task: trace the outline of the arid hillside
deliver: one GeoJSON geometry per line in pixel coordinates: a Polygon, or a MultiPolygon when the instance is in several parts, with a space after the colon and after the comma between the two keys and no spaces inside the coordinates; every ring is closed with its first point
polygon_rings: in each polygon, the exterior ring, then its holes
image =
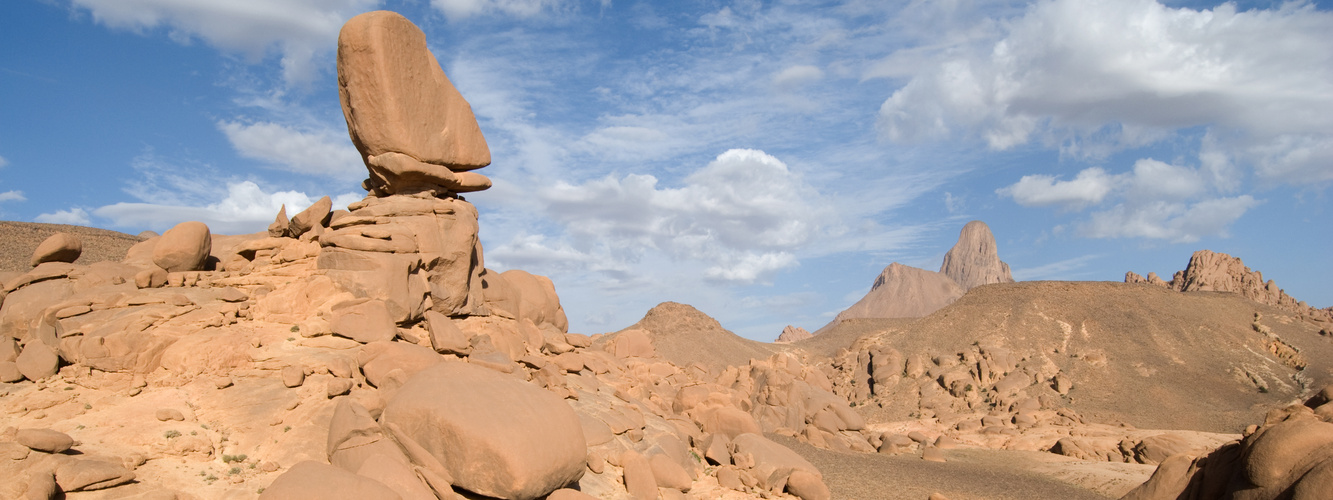
{"type": "MultiPolygon", "coordinates": [[[[932,361],[942,358],[968,359],[968,352],[998,351],[1013,359],[1013,371],[1028,378],[1024,386],[1031,395],[1063,398],[1067,406],[1096,421],[1123,422],[1142,427],[1235,432],[1259,418],[1266,410],[1289,403],[1309,389],[1333,382],[1333,343],[1313,326],[1288,313],[1227,292],[1177,292],[1149,285],[1102,282],[1021,282],[976,287],[953,304],[914,322],[864,334],[867,325],[855,322],[840,324],[824,335],[842,336],[841,329],[855,330],[864,335],[843,358],[876,346],[893,347],[906,359],[916,355],[932,361]],[[1058,374],[1071,384],[1067,394],[1058,394],[1053,380],[1058,374]]],[[[910,381],[905,381],[887,395],[909,390],[910,381]]],[[[900,411],[918,411],[906,404],[900,411]]]]}

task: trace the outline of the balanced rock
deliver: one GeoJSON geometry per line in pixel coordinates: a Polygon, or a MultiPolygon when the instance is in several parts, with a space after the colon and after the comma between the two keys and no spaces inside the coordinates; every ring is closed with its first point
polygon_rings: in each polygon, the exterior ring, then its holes
{"type": "Polygon", "coordinates": [[[971,221],[963,227],[958,242],[945,256],[939,272],[947,276],[966,290],[985,284],[1013,282],[1009,266],[1000,260],[994,236],[987,225],[981,221],[971,221]]]}
{"type": "Polygon", "coordinates": [[[440,186],[456,192],[486,189],[491,183],[483,175],[467,172],[490,164],[490,153],[470,106],[454,87],[429,49],[423,32],[403,16],[389,11],[373,11],[355,16],[344,25],[339,34],[337,64],[340,100],[351,138],[370,171],[369,189],[388,194],[440,186]]]}
{"type": "Polygon", "coordinates": [[[586,468],[587,449],[579,418],[563,399],[524,381],[495,371],[461,362],[443,362],[425,369],[408,379],[387,404],[380,419],[384,425],[402,429],[405,439],[413,441],[445,466],[455,486],[489,497],[528,500],[546,495],[581,478],[586,468]]]}
{"type": "Polygon", "coordinates": [[[153,249],[152,262],[168,272],[198,271],[203,269],[212,249],[212,238],[208,227],[203,222],[189,221],[178,224],[159,237],[153,249]]]}
{"type": "Polygon", "coordinates": [[[71,234],[60,232],[52,235],[39,244],[31,256],[30,265],[34,267],[45,262],[57,262],[74,263],[82,253],[82,244],[79,238],[71,234]]]}

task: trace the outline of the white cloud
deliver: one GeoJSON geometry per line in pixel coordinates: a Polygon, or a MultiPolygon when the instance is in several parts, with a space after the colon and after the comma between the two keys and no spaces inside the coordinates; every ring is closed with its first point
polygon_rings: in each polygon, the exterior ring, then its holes
{"type": "Polygon", "coordinates": [[[55,224],[62,224],[87,226],[91,224],[88,214],[83,208],[72,208],[68,210],[61,210],[51,213],[43,213],[34,218],[35,222],[55,224]]]}
{"type": "Polygon", "coordinates": [[[1185,200],[1200,194],[1207,188],[1203,178],[1198,171],[1187,167],[1171,165],[1151,158],[1138,160],[1134,165],[1133,172],[1129,177],[1126,196],[1132,200],[1185,200]]]}
{"type": "Polygon", "coordinates": [[[22,191],[16,190],[11,190],[4,192],[0,193],[0,202],[15,201],[26,201],[26,197],[23,195],[22,191]]]}
{"type": "MultiPolygon", "coordinates": [[[[565,3],[561,0],[431,0],[431,5],[442,12],[451,19],[463,19],[471,16],[495,12],[521,17],[530,17],[535,16],[545,11],[561,7],[565,3]]],[[[603,0],[603,6],[608,2],[603,0]]]]}
{"type": "Polygon", "coordinates": [[[546,213],[568,237],[554,241],[525,235],[488,251],[488,256],[498,262],[543,257],[582,265],[597,262],[599,271],[625,272],[648,252],[658,252],[675,261],[695,261],[707,268],[702,272],[710,279],[744,284],[764,281],[777,271],[798,264],[793,251],[814,241],[834,219],[818,193],[781,161],[759,150],[734,149],[724,152],[706,166],[685,177],[681,188],[659,187],[655,176],[639,174],[597,179],[580,184],[559,182],[538,192],[546,213]]]}
{"type": "Polygon", "coordinates": [[[1118,181],[1116,177],[1109,175],[1101,168],[1094,167],[1080,171],[1073,180],[1062,181],[1048,175],[1025,175],[1016,184],[996,190],[997,194],[1012,197],[1016,203],[1025,206],[1058,206],[1064,209],[1078,209],[1101,203],[1115,187],[1118,181]]]}
{"type": "Polygon", "coordinates": [[[1227,236],[1227,227],[1250,209],[1260,203],[1251,196],[1244,195],[1236,197],[1210,199],[1191,204],[1160,201],[1138,204],[1120,204],[1106,211],[1093,213],[1088,221],[1080,226],[1080,231],[1086,236],[1094,238],[1119,238],[1126,237],[1169,240],[1178,243],[1190,243],[1209,236],[1227,236]]]}
{"type": "Polygon", "coordinates": [[[995,149],[1008,149],[1035,139],[1058,144],[1067,155],[1102,157],[1114,150],[1156,143],[1182,129],[1202,126],[1229,136],[1214,151],[1255,169],[1260,178],[1296,184],[1333,180],[1333,53],[1333,44],[1327,43],[1327,33],[1333,29],[1333,14],[1301,1],[1286,3],[1277,8],[1239,11],[1229,2],[1208,11],[1166,7],[1154,0],[1095,1],[1087,0],[1046,0],[1032,5],[1020,16],[1002,23],[995,34],[935,50],[933,60],[919,54],[890,56],[889,60],[917,62],[895,74],[911,76],[909,81],[882,104],[879,120],[884,135],[895,141],[933,140],[959,133],[976,133],[995,149]]]}
{"type": "Polygon", "coordinates": [[[72,0],[73,5],[89,10],[96,21],[111,28],[144,31],[164,27],[173,40],[184,43],[196,38],[225,51],[240,52],[257,61],[272,49],[279,53],[285,78],[290,82],[308,82],[316,73],[314,60],[318,54],[327,53],[334,47],[338,32],[347,19],[378,4],[380,0],[230,0],[223,2],[191,0],[72,0]]]}
{"type": "Polygon", "coordinates": [[[365,168],[358,153],[345,132],[341,133],[331,129],[309,129],[303,130],[271,122],[259,122],[247,124],[233,121],[217,121],[217,128],[227,136],[233,147],[241,156],[262,161],[282,169],[297,173],[331,177],[337,179],[357,179],[366,175],[365,168]]]}
{"type": "Polygon", "coordinates": [[[787,88],[801,86],[816,82],[823,78],[824,72],[816,66],[808,65],[795,65],[784,68],[773,76],[773,81],[776,86],[787,88]]]}
{"type": "Polygon", "coordinates": [[[3,157],[0,157],[0,168],[2,168],[8,165],[8,161],[3,157]]]}
{"type": "MultiPolygon", "coordinates": [[[[220,200],[202,205],[173,205],[150,203],[118,203],[97,208],[91,212],[94,216],[110,220],[110,225],[118,227],[145,228],[161,231],[169,228],[181,222],[194,220],[206,223],[212,232],[220,234],[242,234],[263,231],[273,220],[280,208],[285,205],[290,217],[314,203],[319,197],[295,191],[266,192],[251,180],[227,184],[227,195],[220,200]]],[[[337,196],[334,200],[334,208],[345,208],[348,203],[361,199],[360,195],[348,193],[337,196]]]]}
{"type": "Polygon", "coordinates": [[[1228,226],[1259,202],[1251,196],[1221,197],[1211,189],[1205,173],[1193,168],[1168,164],[1151,158],[1137,160],[1132,171],[1116,175],[1107,174],[1103,169],[1095,167],[1081,171],[1073,181],[1059,181],[1048,175],[1031,175],[1022,177],[1019,182],[996,191],[999,195],[1011,197],[1016,203],[1026,206],[1057,206],[1067,210],[1079,210],[1101,204],[1107,200],[1115,200],[1116,204],[1104,210],[1093,212],[1079,227],[1082,235],[1094,238],[1136,238],[1163,239],[1175,242],[1192,242],[1206,236],[1225,236],[1228,226]]]}

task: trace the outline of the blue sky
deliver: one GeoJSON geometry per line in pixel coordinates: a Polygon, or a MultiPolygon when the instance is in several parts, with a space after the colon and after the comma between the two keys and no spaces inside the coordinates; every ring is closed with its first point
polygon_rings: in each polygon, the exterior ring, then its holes
{"type": "Polygon", "coordinates": [[[689,302],[745,337],[771,341],[788,323],[814,330],[863,295],[878,272],[892,261],[935,270],[967,220],[985,220],[1017,279],[1120,280],[1127,270],[1170,276],[1202,248],[1238,255],[1297,298],[1321,307],[1333,305],[1329,187],[1333,179],[1333,21],[1327,5],[1307,2],[1162,2],[1146,0],[752,2],[699,1],[661,2],[534,0],[230,0],[12,0],[0,11],[0,219],[91,225],[133,233],[200,219],[222,234],[262,231],[283,203],[290,213],[326,194],[344,205],[363,196],[364,166],[350,143],[337,98],[334,58],[338,28],[352,15],[377,8],[399,11],[421,27],[444,70],[472,105],[491,148],[493,189],[467,196],[479,208],[486,263],[496,269],[520,268],[553,278],[575,331],[593,333],[623,328],[661,301],[689,302]]]}

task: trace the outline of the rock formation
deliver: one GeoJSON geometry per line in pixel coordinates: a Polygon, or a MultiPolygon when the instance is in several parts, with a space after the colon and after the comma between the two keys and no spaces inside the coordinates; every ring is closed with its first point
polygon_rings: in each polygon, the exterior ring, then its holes
{"type": "Polygon", "coordinates": [[[490,164],[490,153],[469,105],[452,85],[428,47],[422,31],[401,15],[386,11],[374,11],[353,17],[342,28],[338,41],[338,71],[339,93],[350,136],[371,174],[364,187],[376,194],[408,194],[424,190],[443,189],[454,193],[487,189],[491,182],[484,176],[470,171],[490,164]]]}
{"type": "Polygon", "coordinates": [[[939,272],[932,272],[894,262],[885,268],[875,280],[869,293],[856,303],[838,314],[835,319],[814,333],[818,335],[846,320],[865,318],[910,318],[926,316],[952,303],[969,290],[984,284],[1013,282],[1008,265],[999,260],[995,240],[987,225],[980,221],[972,221],[965,225],[957,242],[945,256],[939,272]]]}
{"type": "Polygon", "coordinates": [[[1272,279],[1265,282],[1261,272],[1246,267],[1240,258],[1207,250],[1200,250],[1193,253],[1185,269],[1177,272],[1170,281],[1161,280],[1155,273],[1150,272],[1146,278],[1132,272],[1126,273],[1125,283],[1145,283],[1183,292],[1204,291],[1230,292],[1239,294],[1256,302],[1298,314],[1327,328],[1333,327],[1333,307],[1321,309],[1315,308],[1286,294],[1272,279]]]}
{"type": "Polygon", "coordinates": [[[903,265],[895,262],[886,267],[876,279],[869,293],[835,318],[834,323],[853,318],[908,318],[925,316],[955,301],[967,291],[959,286],[954,280],[943,274],[903,265]]]}
{"type": "Polygon", "coordinates": [[[804,328],[787,325],[776,339],[775,343],[789,343],[813,337],[811,333],[804,328]]]}
{"type": "Polygon", "coordinates": [[[988,226],[983,221],[971,221],[962,228],[958,242],[945,256],[939,272],[949,277],[966,291],[984,284],[1013,282],[1009,266],[999,259],[995,239],[988,226]]]}
{"type": "Polygon", "coordinates": [[[201,222],[185,222],[129,248],[123,261],[75,265],[72,241],[57,238],[34,255],[35,269],[6,276],[0,306],[0,397],[7,418],[0,426],[0,478],[0,498],[55,498],[62,493],[117,487],[114,497],[221,498],[431,498],[679,498],[687,491],[715,497],[829,498],[821,472],[789,449],[759,434],[778,432],[829,449],[871,451],[862,420],[833,389],[820,368],[737,337],[689,306],[668,303],[653,309],[636,328],[596,338],[570,332],[553,281],[521,270],[486,270],[479,239],[477,210],[458,194],[487,187],[490,181],[469,171],[489,164],[489,152],[468,106],[448,82],[415,26],[395,13],[373,12],[349,20],[339,39],[340,92],[351,135],[370,171],[366,198],[336,212],[327,196],[288,219],[284,206],[264,232],[241,236],[215,235],[201,222]],[[698,347],[701,334],[732,342],[717,357],[684,364],[665,359],[698,347]]]}
{"type": "MultiPolygon", "coordinates": [[[[1173,500],[1185,498],[1203,500],[1239,498],[1258,500],[1312,500],[1328,498],[1333,494],[1333,408],[1327,400],[1316,396],[1305,404],[1270,411],[1261,426],[1250,426],[1242,440],[1217,447],[1209,452],[1194,451],[1174,454],[1162,460],[1150,479],[1124,496],[1122,500],[1173,500]]],[[[1325,388],[1322,393],[1329,393],[1331,388],[1325,388]]]]}

